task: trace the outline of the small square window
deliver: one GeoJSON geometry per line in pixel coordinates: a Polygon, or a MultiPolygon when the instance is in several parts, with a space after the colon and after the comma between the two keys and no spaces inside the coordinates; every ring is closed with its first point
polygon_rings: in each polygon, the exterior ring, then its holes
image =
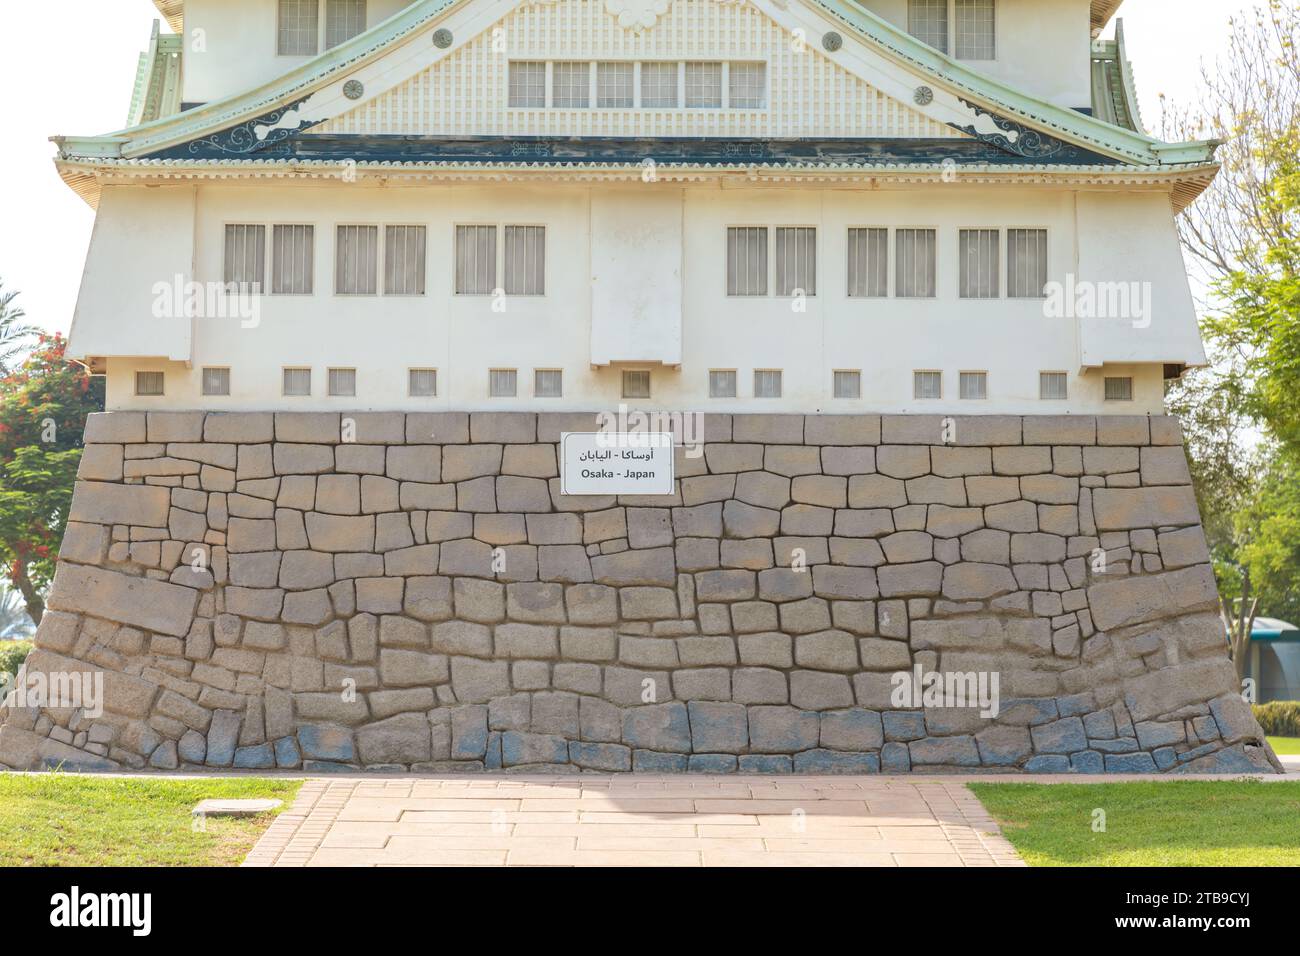
{"type": "Polygon", "coordinates": [[[678,64],[674,62],[646,62],[641,64],[641,108],[675,108],[679,105],[678,90],[678,64]]]}
{"type": "Polygon", "coordinates": [[[942,371],[914,371],[914,400],[937,400],[942,398],[942,371]]]}
{"type": "Polygon", "coordinates": [[[136,371],[135,376],[135,395],[140,396],[162,396],[164,392],[164,373],[157,371],[136,371]]]}
{"type": "Polygon", "coordinates": [[[282,394],[287,397],[311,396],[311,384],[312,370],[308,368],[285,368],[282,372],[282,394]]]}
{"type": "Polygon", "coordinates": [[[597,106],[601,108],[630,108],[634,106],[634,64],[630,62],[599,62],[597,66],[597,106]]]}
{"type": "Polygon", "coordinates": [[[352,397],[356,395],[356,370],[351,368],[329,368],[328,373],[328,395],[336,397],[352,397]]]}
{"type": "Polygon", "coordinates": [[[516,61],[508,64],[508,106],[512,108],[544,108],[546,104],[546,62],[516,61]]]}
{"type": "Polygon", "coordinates": [[[202,368],[201,379],[202,395],[207,396],[230,396],[230,368],[202,368]]]}
{"type": "Polygon", "coordinates": [[[491,397],[517,397],[517,369],[491,369],[489,375],[489,391],[491,397]]]}
{"type": "Polygon", "coordinates": [[[534,374],[534,396],[540,398],[557,398],[562,397],[562,370],[554,369],[535,369],[534,374]]]}
{"type": "Polygon", "coordinates": [[[689,108],[722,108],[722,64],[718,62],[687,62],[686,67],[686,76],[685,105],[689,108]]]}
{"type": "Polygon", "coordinates": [[[1104,381],[1104,397],[1106,401],[1133,401],[1133,381],[1131,377],[1106,377],[1104,381]]]}
{"type": "Polygon", "coordinates": [[[782,381],[783,373],[779,370],[754,370],[754,398],[780,398],[782,394],[782,381]]]}
{"type": "Polygon", "coordinates": [[[590,104],[590,64],[585,62],[555,62],[552,69],[552,105],[556,108],[588,108],[590,104]]]}
{"type": "Polygon", "coordinates": [[[1067,396],[1067,372],[1040,372],[1040,400],[1065,400],[1067,396]]]}
{"type": "Polygon", "coordinates": [[[429,368],[413,368],[408,370],[408,389],[410,397],[434,397],[437,393],[437,370],[429,368]]]}
{"type": "Polygon", "coordinates": [[[633,399],[647,399],[651,397],[651,373],[647,370],[627,370],[622,373],[622,397],[633,399]]]}
{"type": "Polygon", "coordinates": [[[960,398],[964,400],[980,400],[987,399],[987,372],[961,372],[959,378],[959,390],[960,398]]]}
{"type": "Polygon", "coordinates": [[[744,109],[763,109],[766,104],[766,63],[740,63],[734,62],[729,65],[729,104],[731,108],[744,109]]]}
{"type": "Polygon", "coordinates": [[[839,399],[859,399],[861,395],[861,372],[856,370],[837,370],[833,374],[834,398],[839,399]]]}
{"type": "Polygon", "coordinates": [[[709,375],[709,394],[711,398],[735,398],[737,394],[737,374],[735,370],[710,370],[709,375]]]}

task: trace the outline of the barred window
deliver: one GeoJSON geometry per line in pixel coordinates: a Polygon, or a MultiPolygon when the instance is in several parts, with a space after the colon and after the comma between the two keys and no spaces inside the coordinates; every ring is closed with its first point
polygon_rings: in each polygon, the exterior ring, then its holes
{"type": "Polygon", "coordinates": [[[327,0],[326,11],[326,49],[332,48],[364,32],[366,28],[366,0],[327,0]]]}
{"type": "Polygon", "coordinates": [[[544,108],[546,104],[546,62],[522,61],[511,61],[508,67],[508,106],[514,108],[544,108]]]}
{"type": "Polygon", "coordinates": [[[273,227],[272,246],[272,293],[277,294],[309,294],[313,293],[314,271],[314,227],[310,225],[277,225],[273,227]]]}
{"type": "Polygon", "coordinates": [[[859,399],[861,395],[861,372],[856,370],[838,370],[833,372],[833,393],[835,399],[859,399]]]}
{"type": "Polygon", "coordinates": [[[848,233],[848,297],[883,297],[888,295],[888,228],[849,228],[848,233]]]}
{"type": "Polygon", "coordinates": [[[425,294],[426,268],[426,247],[427,231],[425,226],[389,226],[385,228],[385,295],[421,295],[425,294]]]}
{"type": "Polygon", "coordinates": [[[1067,372],[1040,372],[1040,400],[1065,400],[1067,396],[1067,372]]]}
{"type": "Polygon", "coordinates": [[[912,298],[933,298],[936,293],[936,231],[932,229],[898,229],[896,233],[896,262],[895,293],[897,297],[912,298]]]}
{"type": "Polygon", "coordinates": [[[336,272],[335,293],[342,295],[377,295],[378,226],[339,226],[337,230],[336,249],[336,272]]]}
{"type": "Polygon", "coordinates": [[[1044,298],[1048,272],[1047,253],[1047,231],[1043,229],[1009,229],[1007,235],[1008,259],[1008,296],[1014,298],[1044,298]]]}
{"type": "Polygon", "coordinates": [[[204,396],[230,396],[230,369],[218,367],[204,367],[201,374],[201,391],[204,396]]]}
{"type": "Polygon", "coordinates": [[[955,54],[958,59],[979,60],[992,60],[996,58],[995,0],[955,0],[955,54]]]}
{"type": "Polygon", "coordinates": [[[437,370],[429,368],[410,368],[408,372],[408,392],[411,397],[435,397],[437,392],[437,370]]]}
{"type": "Polygon", "coordinates": [[[737,394],[737,374],[735,370],[710,370],[709,375],[709,397],[714,398],[735,398],[737,394]]]}
{"type": "Polygon", "coordinates": [[[685,105],[689,108],[722,108],[722,64],[718,62],[687,62],[685,68],[685,105]]]}
{"type": "Polygon", "coordinates": [[[282,394],[287,397],[311,396],[311,385],[312,369],[305,367],[290,367],[282,369],[282,394]]]}
{"type": "Polygon", "coordinates": [[[921,41],[945,53],[948,51],[948,0],[908,0],[908,32],[921,41]]]}
{"type": "Polygon", "coordinates": [[[678,64],[674,62],[670,63],[656,62],[643,62],[641,66],[641,107],[646,108],[675,108],[679,105],[678,90],[678,64]]]}
{"type": "Polygon", "coordinates": [[[975,229],[962,229],[959,235],[959,254],[960,264],[959,297],[976,299],[997,298],[999,294],[999,230],[975,229]]]}
{"type": "Polygon", "coordinates": [[[978,400],[987,399],[987,372],[961,372],[959,376],[959,395],[962,400],[978,400]]]}
{"type": "Polygon", "coordinates": [[[246,293],[260,294],[264,286],[266,259],[266,227],[262,225],[251,225],[238,224],[225,226],[224,283],[234,291],[246,293]]]}
{"type": "Polygon", "coordinates": [[[1104,377],[1104,397],[1106,401],[1133,401],[1133,379],[1129,377],[1104,377]]]}
{"type": "Polygon", "coordinates": [[[328,395],[338,397],[351,397],[356,395],[356,370],[352,368],[329,368],[328,373],[328,395]]]}
{"type": "Polygon", "coordinates": [[[506,225],[505,231],[504,274],[506,295],[543,295],[545,291],[545,226],[506,225]]]}
{"type": "Polygon", "coordinates": [[[914,400],[936,400],[942,398],[942,371],[919,370],[914,372],[914,400]]]}
{"type": "Polygon", "coordinates": [[[556,108],[588,108],[590,104],[590,64],[583,62],[555,62],[552,69],[552,105],[556,108]]]}
{"type": "Polygon", "coordinates": [[[491,295],[496,288],[496,225],[463,225],[456,227],[455,272],[455,293],[463,295],[491,295]]]}
{"type": "Polygon", "coordinates": [[[629,62],[599,62],[597,66],[597,106],[601,108],[630,108],[634,106],[634,64],[629,62]]]}
{"type": "Polygon", "coordinates": [[[556,369],[535,369],[534,374],[534,396],[540,398],[557,398],[562,397],[562,370],[556,369]]]}
{"type": "Polygon", "coordinates": [[[622,397],[628,399],[649,399],[651,395],[651,376],[649,370],[625,370],[622,374],[622,397]]]}
{"type": "Polygon", "coordinates": [[[782,394],[782,370],[754,370],[754,398],[780,398],[782,394]]]}
{"type": "Polygon", "coordinates": [[[135,395],[145,397],[164,396],[164,373],[159,371],[136,371],[135,376],[135,395]]]}
{"type": "Polygon", "coordinates": [[[491,397],[515,397],[517,393],[517,369],[490,369],[489,374],[489,392],[491,397]]]}
{"type": "Polygon", "coordinates": [[[776,293],[780,296],[792,296],[798,294],[813,297],[816,293],[816,229],[808,227],[777,227],[775,231],[776,275],[776,293]]]}
{"type": "Polygon", "coordinates": [[[762,109],[766,104],[766,64],[733,62],[729,66],[729,104],[731,108],[754,109],[762,109]]]}
{"type": "Polygon", "coordinates": [[[765,296],[767,292],[767,268],[768,264],[767,227],[729,227],[727,231],[727,295],[732,296],[765,296]]]}
{"type": "Polygon", "coordinates": [[[279,0],[278,9],[278,36],[277,51],[279,55],[290,56],[304,55],[313,56],[318,53],[319,33],[319,0],[279,0]]]}

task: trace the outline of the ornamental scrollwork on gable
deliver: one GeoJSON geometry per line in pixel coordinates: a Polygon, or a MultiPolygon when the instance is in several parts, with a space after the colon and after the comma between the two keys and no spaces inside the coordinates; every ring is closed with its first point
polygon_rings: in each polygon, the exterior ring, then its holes
{"type": "Polygon", "coordinates": [[[955,123],[951,125],[973,137],[1011,153],[1029,159],[1051,159],[1060,160],[1084,156],[1085,152],[1073,145],[986,109],[965,99],[959,99],[963,104],[973,111],[976,116],[988,116],[1001,133],[980,132],[974,125],[961,126],[955,123]]]}
{"type": "Polygon", "coordinates": [[[193,142],[188,145],[189,152],[195,155],[211,152],[233,155],[244,155],[255,153],[270,155],[287,154],[288,150],[271,148],[297,133],[316,125],[320,121],[308,121],[301,115],[300,108],[304,99],[193,142]]]}

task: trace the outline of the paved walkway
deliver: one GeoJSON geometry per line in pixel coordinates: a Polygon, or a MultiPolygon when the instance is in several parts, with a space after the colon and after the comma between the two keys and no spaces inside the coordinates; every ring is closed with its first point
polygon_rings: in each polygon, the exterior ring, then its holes
{"type": "Polygon", "coordinates": [[[1024,864],[962,780],[889,777],[600,776],[490,776],[313,778],[305,783],[294,806],[280,816],[246,859],[246,866],[505,865],[768,866],[1020,866],[1024,864]]]}

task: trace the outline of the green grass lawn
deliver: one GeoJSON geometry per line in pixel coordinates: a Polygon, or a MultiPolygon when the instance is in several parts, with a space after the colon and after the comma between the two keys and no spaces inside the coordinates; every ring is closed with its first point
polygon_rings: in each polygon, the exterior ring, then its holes
{"type": "Polygon", "coordinates": [[[1184,781],[1101,784],[969,784],[971,789],[1000,824],[1004,834],[1031,866],[1300,866],[1300,783],[1227,780],[1210,782],[1184,781]],[[1095,809],[1105,810],[1105,832],[1093,832],[1095,809]]]}
{"type": "Polygon", "coordinates": [[[0,866],[229,866],[238,865],[272,821],[276,812],[249,818],[210,818],[203,833],[193,830],[190,810],[205,798],[241,799],[279,798],[289,807],[302,781],[249,778],[220,779],[106,778],[49,773],[29,776],[0,775],[0,866]]]}
{"type": "Polygon", "coordinates": [[[1290,737],[1269,737],[1268,740],[1276,755],[1300,755],[1300,738],[1290,737]]]}

